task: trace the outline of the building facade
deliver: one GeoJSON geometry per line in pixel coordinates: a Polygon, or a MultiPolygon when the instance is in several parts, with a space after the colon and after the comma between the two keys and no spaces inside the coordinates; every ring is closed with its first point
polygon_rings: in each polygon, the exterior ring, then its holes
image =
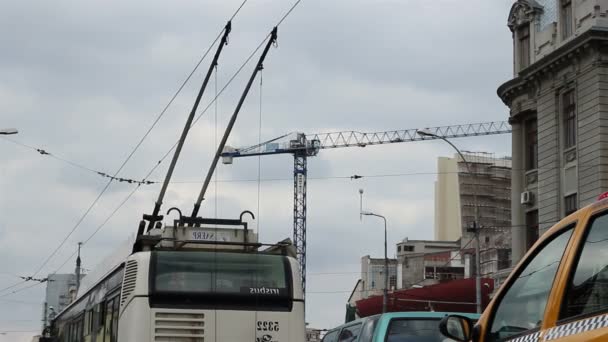
{"type": "MultiPolygon", "coordinates": [[[[70,304],[74,298],[76,294],[77,279],[75,274],[49,274],[46,286],[45,301],[43,305],[43,326],[51,319],[58,314],[70,304]]],[[[83,275],[81,279],[85,276],[83,275]]]]}
{"type": "MultiPolygon", "coordinates": [[[[385,287],[385,259],[381,258],[372,258],[368,255],[361,258],[361,282],[359,283],[362,298],[368,298],[369,296],[382,295],[385,287]]],[[[389,284],[388,289],[391,290],[397,289],[397,259],[389,259],[388,270],[389,268],[389,284]]]]}
{"type": "Polygon", "coordinates": [[[439,252],[435,252],[404,254],[398,258],[398,281],[400,289],[409,289],[415,287],[432,285],[445,282],[452,280],[461,279],[470,277],[470,255],[472,255],[473,250],[461,252],[458,245],[457,249],[439,252]]]}
{"type": "MultiPolygon", "coordinates": [[[[494,277],[499,271],[510,267],[511,231],[511,158],[497,158],[491,153],[480,152],[474,153],[465,151],[464,156],[471,169],[470,174],[467,165],[457,153],[453,158],[442,157],[438,158],[438,177],[435,183],[435,238],[439,240],[455,241],[460,239],[462,249],[469,249],[474,248],[474,235],[469,229],[475,220],[475,209],[477,205],[480,231],[480,255],[481,261],[480,270],[483,277],[494,277]]],[[[475,262],[474,252],[471,256],[471,262],[475,262]]],[[[474,276],[474,266],[472,270],[474,276]]]]}
{"type": "Polygon", "coordinates": [[[498,95],[510,109],[509,120],[512,126],[512,178],[511,185],[512,213],[512,261],[517,262],[541,234],[562,218],[581,207],[593,202],[601,192],[608,190],[608,58],[608,0],[519,0],[514,3],[508,17],[508,26],[513,36],[513,78],[498,88],[498,95]]]}
{"type": "Polygon", "coordinates": [[[321,330],[317,329],[309,328],[307,326],[306,331],[306,342],[320,342],[321,340],[321,330]]]}

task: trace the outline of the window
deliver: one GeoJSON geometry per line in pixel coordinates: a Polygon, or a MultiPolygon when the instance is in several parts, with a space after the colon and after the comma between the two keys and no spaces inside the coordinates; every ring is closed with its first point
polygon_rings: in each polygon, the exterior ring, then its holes
{"type": "Polygon", "coordinates": [[[397,281],[397,280],[396,276],[392,275],[389,278],[389,288],[394,289],[396,289],[397,281]]]}
{"type": "Polygon", "coordinates": [[[576,145],[576,108],[574,94],[574,90],[569,90],[562,95],[562,108],[563,118],[564,140],[564,149],[572,147],[576,145]]]}
{"type": "Polygon", "coordinates": [[[577,193],[566,196],[564,199],[564,210],[565,216],[569,215],[577,210],[577,193]]]}
{"type": "Polygon", "coordinates": [[[511,264],[511,250],[509,249],[498,249],[497,252],[497,260],[498,258],[497,266],[498,270],[501,270],[509,268],[511,264]]]}
{"type": "Polygon", "coordinates": [[[92,312],[93,311],[89,310],[85,312],[84,327],[84,336],[89,336],[92,330],[92,312]]]}
{"type": "Polygon", "coordinates": [[[501,298],[493,317],[493,322],[489,331],[488,341],[503,341],[511,337],[540,327],[542,322],[545,308],[560,261],[574,228],[569,228],[547,243],[519,273],[512,283],[506,286],[510,286],[506,291],[505,295],[501,298]]]}
{"type": "Polygon", "coordinates": [[[154,288],[152,292],[201,294],[206,293],[226,293],[268,296],[287,295],[289,291],[285,260],[283,256],[269,255],[258,255],[252,259],[249,255],[238,253],[226,253],[174,252],[165,251],[154,253],[154,288]]]}
{"type": "Polygon", "coordinates": [[[355,325],[346,327],[342,330],[339,336],[338,341],[339,342],[350,342],[357,341],[359,333],[361,329],[361,323],[355,325]]]}
{"type": "Polygon", "coordinates": [[[105,311],[106,315],[105,321],[104,338],[104,342],[113,342],[111,338],[112,334],[112,326],[113,304],[113,300],[110,300],[106,302],[106,307],[105,311]]]}
{"type": "Polygon", "coordinates": [[[574,275],[569,284],[560,316],[561,320],[562,319],[599,312],[604,312],[608,311],[608,213],[592,219],[589,230],[578,261],[574,275]]]}
{"type": "Polygon", "coordinates": [[[390,342],[405,341],[443,341],[444,339],[439,330],[439,319],[394,319],[390,321],[387,333],[386,340],[390,342]]]}
{"type": "Polygon", "coordinates": [[[375,318],[370,319],[365,323],[361,332],[361,336],[358,342],[372,342],[373,335],[378,321],[379,317],[375,317],[375,318]]]}
{"type": "Polygon", "coordinates": [[[530,34],[529,23],[518,28],[517,32],[518,40],[518,45],[520,71],[530,65],[530,34]]]}
{"type": "Polygon", "coordinates": [[[572,0],[561,0],[561,14],[562,26],[561,24],[562,32],[562,39],[564,40],[571,36],[573,29],[572,6],[572,0]]]}
{"type": "Polygon", "coordinates": [[[339,332],[339,330],[336,330],[328,332],[324,337],[323,336],[322,342],[336,342],[337,340],[337,336],[339,332]]]}
{"type": "Polygon", "coordinates": [[[115,297],[113,301],[113,306],[112,327],[112,342],[117,342],[118,331],[119,311],[119,297],[115,297]]]}
{"type": "Polygon", "coordinates": [[[406,252],[413,252],[414,250],[414,246],[403,246],[403,251],[406,252]]]}
{"type": "Polygon", "coordinates": [[[291,270],[286,257],[278,255],[257,254],[253,259],[249,254],[222,252],[157,251],[152,253],[151,266],[150,301],[152,305],[175,305],[194,306],[200,308],[252,310],[256,309],[290,310],[293,304],[291,270]]]}
{"type": "Polygon", "coordinates": [[[536,118],[525,121],[525,132],[526,156],[525,154],[526,162],[526,171],[533,170],[538,168],[538,151],[537,128],[537,122],[536,118]]]}
{"type": "Polygon", "coordinates": [[[533,210],[535,211],[530,211],[526,213],[526,219],[525,217],[526,223],[526,249],[530,249],[534,243],[535,243],[539,236],[538,210],[533,210]]]}
{"type": "Polygon", "coordinates": [[[402,246],[398,246],[398,252],[401,252],[402,248],[402,246]]]}

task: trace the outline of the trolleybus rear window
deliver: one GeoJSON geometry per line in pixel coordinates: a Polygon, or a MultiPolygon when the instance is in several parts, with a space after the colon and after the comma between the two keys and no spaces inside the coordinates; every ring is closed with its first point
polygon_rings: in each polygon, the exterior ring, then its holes
{"type": "Polygon", "coordinates": [[[284,256],[242,253],[186,251],[160,251],[154,253],[152,265],[152,293],[158,293],[190,295],[203,294],[230,294],[260,297],[285,297],[290,295],[290,283],[289,266],[284,256]]]}

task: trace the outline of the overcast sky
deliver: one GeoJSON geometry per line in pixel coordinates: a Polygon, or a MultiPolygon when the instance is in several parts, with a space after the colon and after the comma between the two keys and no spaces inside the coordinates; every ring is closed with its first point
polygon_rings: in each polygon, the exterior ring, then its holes
{"type": "MultiPolygon", "coordinates": [[[[266,140],[293,131],[312,133],[341,130],[377,131],[491,121],[508,119],[508,111],[496,95],[496,88],[512,76],[511,34],[505,24],[512,0],[331,0],[304,0],[279,28],[278,47],[270,50],[265,64],[262,87],[256,80],[228,143],[234,146],[257,144],[261,102],[261,140],[266,140]]],[[[21,132],[12,139],[93,169],[112,173],[121,165],[242,0],[54,1],[3,1],[0,10],[0,128],[15,127],[21,132]]],[[[323,151],[309,161],[308,210],[308,270],[307,321],[315,328],[330,328],[343,322],[346,301],[359,275],[362,255],[383,256],[382,224],[372,217],[360,222],[358,188],[365,189],[365,206],[388,217],[390,255],[395,254],[394,243],[403,239],[431,239],[433,235],[433,188],[437,157],[454,154],[447,144],[435,141],[323,151]],[[341,179],[355,174],[371,176],[359,180],[341,179]],[[381,175],[423,173],[390,177],[381,175]]],[[[108,180],[0,138],[0,289],[17,283],[19,275],[32,275],[66,236],[108,180]]],[[[258,213],[260,239],[270,243],[292,235],[293,159],[285,155],[262,158],[260,197],[257,182],[237,181],[257,179],[257,159],[235,161],[234,165],[218,167],[217,199],[212,185],[201,214],[211,216],[233,217],[248,209],[258,213]]],[[[219,63],[217,84],[221,88],[291,5],[291,0],[250,0],[233,22],[233,31],[219,63]]],[[[176,205],[190,212],[214,152],[215,115],[212,107],[193,128],[164,203],[164,210],[176,205]]],[[[207,59],[120,175],[141,180],[177,139],[208,65],[207,59]]],[[[143,213],[150,213],[158,192],[158,185],[142,186],[83,249],[83,266],[88,270],[134,232],[143,213]]],[[[0,293],[0,331],[32,331],[40,328],[44,285],[10,294],[24,285],[0,293]]],[[[87,239],[133,189],[131,184],[115,183],[108,190],[57,255],[42,269],[41,277],[56,270],[75,251],[77,242],[87,239]]],[[[222,131],[253,68],[250,63],[219,99],[217,131],[222,131]]],[[[510,155],[510,136],[458,139],[453,142],[464,150],[493,152],[498,156],[510,155]]],[[[29,341],[30,333],[0,335],[0,341],[29,341]]],[[[216,90],[212,81],[200,108],[208,106],[216,90]]],[[[153,181],[163,179],[166,162],[152,176],[153,181]]],[[[71,259],[60,271],[71,272],[75,263],[71,259]]]]}

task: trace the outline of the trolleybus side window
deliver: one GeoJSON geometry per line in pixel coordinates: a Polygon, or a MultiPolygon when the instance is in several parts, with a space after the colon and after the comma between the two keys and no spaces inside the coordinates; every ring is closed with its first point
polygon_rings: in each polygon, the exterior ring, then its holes
{"type": "Polygon", "coordinates": [[[489,331],[488,341],[502,341],[514,336],[539,328],[542,322],[547,301],[561,260],[574,228],[571,227],[560,233],[538,250],[531,260],[518,274],[498,303],[489,331]]]}
{"type": "Polygon", "coordinates": [[[112,341],[115,342],[117,341],[118,331],[119,310],[119,297],[115,297],[113,301],[113,307],[112,328],[112,341]]]}
{"type": "Polygon", "coordinates": [[[560,315],[560,319],[566,319],[578,316],[583,316],[608,311],[608,212],[591,219],[581,253],[576,264],[577,265],[572,278],[570,279],[566,294],[563,301],[560,315]]]}
{"type": "Polygon", "coordinates": [[[105,325],[104,342],[116,342],[117,338],[116,339],[117,334],[118,324],[118,297],[114,297],[114,298],[107,301],[105,306],[106,310],[105,325]]]}
{"type": "Polygon", "coordinates": [[[83,334],[84,336],[88,336],[91,334],[92,328],[91,329],[92,323],[92,312],[91,310],[87,310],[85,313],[84,318],[84,329],[83,334]]]}

